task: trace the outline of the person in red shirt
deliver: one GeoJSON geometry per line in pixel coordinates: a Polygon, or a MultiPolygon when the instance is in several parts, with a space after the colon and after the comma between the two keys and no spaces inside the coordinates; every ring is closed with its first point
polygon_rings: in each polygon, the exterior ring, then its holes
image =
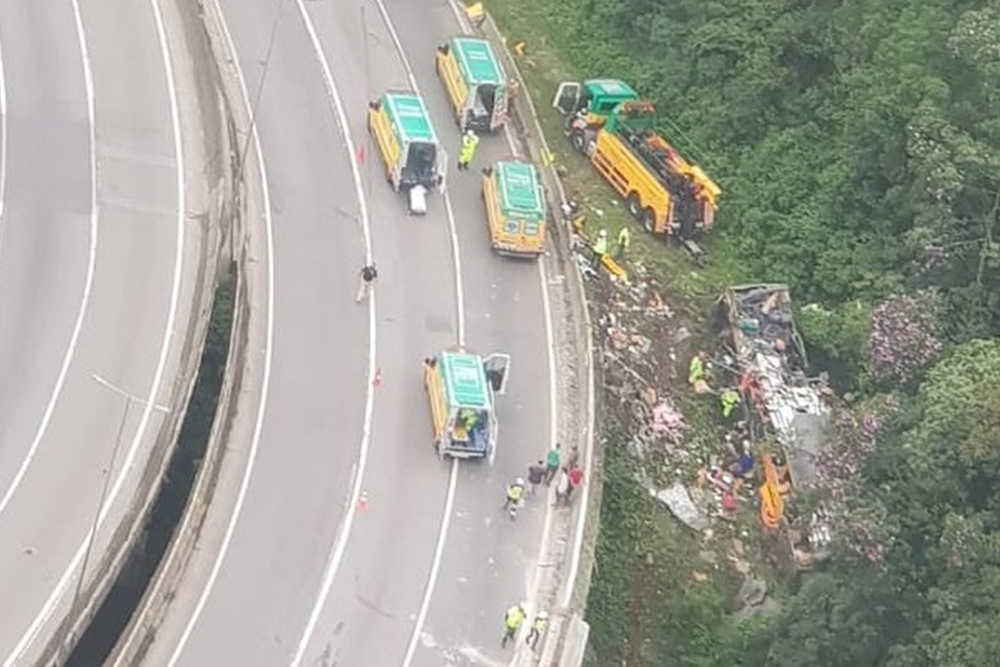
{"type": "Polygon", "coordinates": [[[569,488],[565,498],[568,505],[570,503],[574,490],[582,484],[584,475],[583,470],[579,467],[574,467],[568,472],[569,484],[569,488]]]}

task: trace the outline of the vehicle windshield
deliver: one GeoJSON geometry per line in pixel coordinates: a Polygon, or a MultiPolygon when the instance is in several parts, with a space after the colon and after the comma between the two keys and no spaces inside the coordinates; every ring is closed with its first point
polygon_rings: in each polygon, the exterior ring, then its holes
{"type": "Polygon", "coordinates": [[[419,182],[427,182],[434,178],[436,165],[437,153],[435,144],[427,142],[415,142],[410,144],[406,164],[403,170],[403,175],[419,182]]]}

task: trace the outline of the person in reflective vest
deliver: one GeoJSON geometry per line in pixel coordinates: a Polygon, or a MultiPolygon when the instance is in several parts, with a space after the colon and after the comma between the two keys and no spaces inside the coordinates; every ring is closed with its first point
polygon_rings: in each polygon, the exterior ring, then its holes
{"type": "Polygon", "coordinates": [[[526,639],[526,642],[534,651],[537,647],[538,641],[547,629],[549,622],[549,616],[547,612],[541,611],[536,616],[532,623],[530,631],[526,639]]]}
{"type": "Polygon", "coordinates": [[[620,259],[624,257],[630,245],[630,233],[627,226],[621,229],[617,237],[616,250],[616,259],[620,259]]]}
{"type": "Polygon", "coordinates": [[[504,505],[504,510],[517,505],[523,500],[525,493],[525,484],[523,478],[519,477],[511,484],[507,487],[505,504],[504,505]]]}
{"type": "Polygon", "coordinates": [[[739,392],[731,388],[729,388],[722,392],[720,399],[721,401],[722,413],[724,418],[729,418],[736,406],[741,402],[741,398],[739,392]]]}
{"type": "Polygon", "coordinates": [[[522,603],[511,607],[506,612],[504,618],[505,633],[502,640],[501,647],[505,648],[508,643],[514,639],[525,618],[525,611],[522,603]]]}
{"type": "Polygon", "coordinates": [[[594,267],[597,267],[608,252],[608,243],[607,232],[605,229],[601,229],[598,233],[597,238],[592,246],[593,258],[593,263],[594,267]]]}
{"type": "Polygon", "coordinates": [[[458,166],[458,170],[467,170],[473,158],[479,142],[479,137],[472,130],[468,130],[463,137],[462,144],[459,155],[458,166]]]}
{"type": "Polygon", "coordinates": [[[689,384],[693,385],[700,380],[706,380],[707,376],[705,366],[708,356],[705,352],[700,351],[690,360],[688,380],[689,384]]]}

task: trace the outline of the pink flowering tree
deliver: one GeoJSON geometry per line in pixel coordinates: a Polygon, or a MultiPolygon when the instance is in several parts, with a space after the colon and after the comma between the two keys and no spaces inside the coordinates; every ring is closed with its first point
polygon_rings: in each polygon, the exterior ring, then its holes
{"type": "Polygon", "coordinates": [[[939,319],[941,304],[940,295],[935,290],[922,290],[914,293],[891,296],[876,307],[872,313],[869,341],[870,368],[873,378],[878,384],[892,388],[908,387],[940,354],[942,347],[939,319]]]}
{"type": "Polygon", "coordinates": [[[891,522],[883,504],[864,484],[864,466],[875,452],[883,425],[899,409],[895,396],[878,396],[856,412],[843,408],[835,410],[829,427],[827,440],[817,459],[817,479],[815,490],[824,509],[834,540],[834,546],[841,556],[850,560],[859,560],[882,568],[888,546],[892,540],[891,522]]]}

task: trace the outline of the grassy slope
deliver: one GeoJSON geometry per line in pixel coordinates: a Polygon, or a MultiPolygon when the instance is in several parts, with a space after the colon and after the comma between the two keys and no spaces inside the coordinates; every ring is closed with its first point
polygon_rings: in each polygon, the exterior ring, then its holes
{"type": "MultiPolygon", "coordinates": [[[[711,665],[722,659],[720,635],[729,631],[725,621],[726,599],[732,592],[734,580],[699,557],[700,545],[691,532],[670,517],[633,479],[618,419],[608,409],[601,414],[607,458],[596,566],[588,603],[588,619],[591,624],[591,665],[711,665]],[[696,582],[694,573],[710,575],[706,582],[696,582]]],[[[550,106],[559,81],[601,76],[615,76],[621,73],[574,70],[570,62],[579,55],[579,42],[567,39],[573,31],[560,9],[560,0],[487,0],[488,9],[510,41],[524,39],[528,48],[520,66],[558,163],[562,167],[568,196],[584,203],[588,213],[588,227],[605,226],[612,237],[631,222],[609,188],[600,181],[583,158],[573,153],[562,138],[560,119],[550,106]]],[[[725,260],[725,247],[709,241],[710,264],[697,271],[683,253],[643,234],[633,225],[633,257],[639,259],[669,291],[665,298],[680,316],[674,324],[683,324],[702,337],[710,303],[725,285],[741,280],[736,269],[725,260]]],[[[710,433],[713,410],[677,391],[677,403],[693,426],[693,439],[710,433]]]]}

